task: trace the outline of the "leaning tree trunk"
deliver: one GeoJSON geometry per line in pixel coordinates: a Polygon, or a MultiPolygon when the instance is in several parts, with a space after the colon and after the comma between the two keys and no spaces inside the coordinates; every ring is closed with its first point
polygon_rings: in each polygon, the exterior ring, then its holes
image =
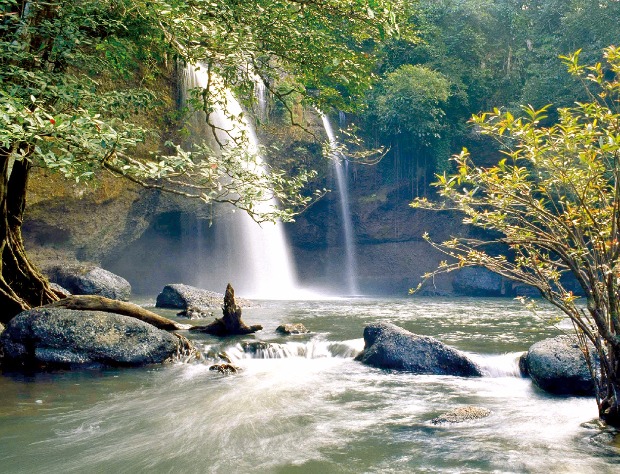
{"type": "Polygon", "coordinates": [[[57,300],[58,296],[54,293],[46,279],[27,257],[21,232],[25,207],[28,178],[31,165],[28,160],[15,161],[11,164],[11,151],[3,148],[0,152],[0,251],[2,258],[0,265],[0,322],[5,323],[21,311],[57,300]]]}
{"type": "Polygon", "coordinates": [[[620,350],[613,347],[608,347],[605,357],[607,362],[606,367],[601,367],[601,378],[598,393],[598,400],[599,416],[606,424],[620,429],[620,350]]]}

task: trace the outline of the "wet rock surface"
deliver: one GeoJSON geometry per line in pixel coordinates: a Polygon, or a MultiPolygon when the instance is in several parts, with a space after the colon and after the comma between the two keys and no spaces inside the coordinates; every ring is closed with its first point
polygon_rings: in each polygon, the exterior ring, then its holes
{"type": "Polygon", "coordinates": [[[431,337],[417,335],[390,323],[375,323],[367,326],[364,330],[365,349],[355,358],[362,363],[379,368],[400,370],[421,374],[465,376],[482,376],[481,369],[464,354],[450,347],[431,337]]]}
{"type": "Polygon", "coordinates": [[[51,282],[50,285],[51,289],[63,298],[68,297],[66,296],[71,296],[71,292],[65,288],[60,285],[56,283],[51,282]]]}
{"type": "Polygon", "coordinates": [[[209,367],[209,370],[217,372],[221,374],[227,375],[234,374],[238,373],[241,369],[240,368],[229,363],[224,363],[226,364],[216,364],[209,367]]]}
{"type": "Polygon", "coordinates": [[[293,335],[311,333],[303,324],[299,323],[290,323],[288,324],[282,324],[276,328],[276,332],[285,335],[293,335]]]}
{"type": "Polygon", "coordinates": [[[578,345],[575,337],[563,335],[534,343],[520,361],[520,367],[524,375],[528,375],[537,386],[547,392],[560,395],[594,395],[594,386],[585,357],[578,345]]]}
{"type": "Polygon", "coordinates": [[[192,307],[180,311],[176,314],[178,317],[182,317],[190,319],[202,319],[213,316],[213,311],[207,311],[192,307]]]}
{"type": "Polygon", "coordinates": [[[83,366],[138,366],[163,362],[175,356],[186,349],[184,341],[175,335],[133,318],[106,312],[94,311],[82,311],[52,308],[40,308],[22,312],[10,321],[5,331],[0,337],[0,348],[4,353],[4,363],[16,366],[30,367],[83,366]]]}
{"type": "MultiPolygon", "coordinates": [[[[169,284],[164,287],[157,297],[156,302],[156,307],[163,308],[187,310],[189,309],[204,313],[208,313],[213,309],[220,309],[224,300],[225,295],[221,293],[211,291],[183,284],[169,284]]],[[[236,302],[246,307],[251,305],[249,301],[238,298],[236,302]]]]}
{"type": "Polygon", "coordinates": [[[460,423],[485,418],[492,414],[490,410],[482,407],[472,406],[464,406],[449,411],[431,420],[432,424],[447,424],[460,423]]]}
{"type": "Polygon", "coordinates": [[[71,294],[80,295],[97,295],[112,299],[123,301],[128,301],[131,294],[131,286],[128,281],[121,277],[104,269],[91,264],[63,264],[50,266],[44,269],[44,273],[48,276],[50,282],[55,283],[71,294]]]}
{"type": "Polygon", "coordinates": [[[470,296],[505,296],[511,293],[511,285],[500,276],[491,272],[485,268],[469,267],[465,267],[456,272],[453,282],[453,289],[456,294],[470,296]]]}

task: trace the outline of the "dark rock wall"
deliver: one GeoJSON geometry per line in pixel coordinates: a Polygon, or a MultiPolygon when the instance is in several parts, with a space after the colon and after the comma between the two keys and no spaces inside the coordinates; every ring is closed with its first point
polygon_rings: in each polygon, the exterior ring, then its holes
{"type": "MultiPolygon", "coordinates": [[[[47,265],[62,261],[86,261],[95,263],[129,280],[135,293],[155,294],[167,283],[199,284],[196,274],[210,270],[197,267],[196,252],[199,236],[206,241],[202,248],[208,250],[211,222],[218,223],[217,209],[198,202],[175,198],[139,188],[121,179],[106,176],[95,186],[77,185],[40,169],[31,180],[24,233],[27,247],[38,264],[47,265]]],[[[421,275],[434,270],[444,257],[421,238],[426,231],[438,242],[468,232],[458,216],[447,212],[437,213],[410,209],[409,204],[421,188],[399,174],[390,160],[386,159],[375,166],[349,164],[347,174],[354,231],[356,238],[359,286],[362,292],[368,294],[404,295],[419,282],[421,275]]],[[[344,244],[338,195],[333,191],[285,227],[302,284],[336,288],[344,279],[343,268],[344,244]]],[[[290,161],[320,168],[314,187],[336,188],[330,165],[317,158],[321,146],[298,130],[290,129],[290,146],[283,147],[290,161]]],[[[449,294],[453,292],[451,274],[439,277],[426,290],[432,294],[449,294]]],[[[323,131],[308,116],[307,120],[318,136],[323,131]]],[[[281,135],[289,130],[271,126],[281,135]]],[[[266,133],[264,129],[261,138],[264,143],[266,133]]]]}

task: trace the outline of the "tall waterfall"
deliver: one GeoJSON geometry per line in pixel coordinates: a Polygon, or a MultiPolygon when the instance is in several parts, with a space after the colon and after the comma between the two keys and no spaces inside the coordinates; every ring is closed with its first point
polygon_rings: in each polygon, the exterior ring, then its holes
{"type": "Polygon", "coordinates": [[[267,90],[265,84],[260,77],[256,77],[254,84],[254,91],[257,103],[257,115],[260,122],[263,123],[267,120],[267,90]]]}
{"type": "MultiPolygon", "coordinates": [[[[202,250],[193,249],[197,257],[202,254],[201,261],[194,261],[200,276],[197,280],[203,288],[219,291],[223,291],[227,282],[231,282],[237,293],[244,297],[264,299],[284,299],[295,298],[300,292],[298,288],[296,274],[282,223],[263,223],[259,225],[250,218],[245,211],[236,210],[230,206],[229,212],[219,216],[198,243],[202,250]]],[[[259,149],[256,135],[250,124],[243,118],[238,124],[230,120],[230,116],[241,116],[242,108],[229,89],[223,89],[221,100],[226,113],[221,108],[213,113],[212,120],[220,129],[246,134],[251,152],[259,149]]],[[[188,89],[206,86],[208,79],[207,70],[188,65],[183,72],[183,88],[181,100],[186,99],[188,89]]],[[[206,124],[204,113],[196,113],[193,134],[193,140],[214,141],[214,133],[206,124]],[[200,122],[200,126],[196,128],[196,122],[200,122]]],[[[219,142],[228,141],[229,137],[218,132],[219,142]]],[[[278,206],[273,200],[260,205],[269,206],[278,206]]]]}
{"type": "Polygon", "coordinates": [[[333,152],[332,160],[337,182],[337,190],[340,203],[341,219],[343,228],[345,255],[344,270],[345,288],[349,295],[356,295],[360,294],[357,277],[357,264],[355,238],[353,228],[350,209],[349,196],[345,166],[339,154],[336,150],[337,143],[335,135],[329,119],[325,114],[321,114],[323,125],[333,152]]]}

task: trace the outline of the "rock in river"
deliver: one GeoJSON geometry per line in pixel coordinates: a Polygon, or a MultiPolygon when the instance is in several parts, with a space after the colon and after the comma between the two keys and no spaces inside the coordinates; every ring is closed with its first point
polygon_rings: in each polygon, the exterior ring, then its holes
{"type": "Polygon", "coordinates": [[[456,294],[471,296],[505,296],[508,292],[509,284],[500,276],[484,268],[476,267],[463,267],[456,274],[453,281],[453,288],[456,294]]]}
{"type": "Polygon", "coordinates": [[[431,420],[431,424],[456,423],[460,423],[468,421],[475,420],[487,417],[491,414],[491,411],[483,407],[471,406],[462,406],[449,411],[431,420]]]}
{"type": "Polygon", "coordinates": [[[44,270],[51,282],[59,285],[73,294],[78,295],[97,295],[112,299],[124,301],[128,301],[131,294],[131,286],[127,280],[113,273],[91,264],[63,264],[49,267],[44,270]]]}
{"type": "Polygon", "coordinates": [[[302,323],[288,323],[278,326],[275,331],[284,335],[293,335],[311,333],[302,323]]]}
{"type": "Polygon", "coordinates": [[[419,374],[450,375],[459,376],[482,376],[481,369],[462,353],[450,347],[431,337],[414,334],[391,323],[375,323],[367,326],[364,330],[365,349],[355,358],[365,364],[380,368],[407,371],[419,374]]]}
{"type": "Polygon", "coordinates": [[[531,346],[520,362],[522,372],[527,373],[539,388],[550,393],[562,395],[594,395],[594,384],[587,366],[585,357],[578,345],[575,337],[563,335],[540,341],[531,346]]]}
{"type": "Polygon", "coordinates": [[[0,337],[0,350],[4,352],[4,362],[13,365],[30,367],[83,365],[88,366],[136,366],[164,362],[186,349],[184,341],[176,336],[137,319],[112,313],[96,311],[81,311],[52,308],[38,308],[22,312],[11,320],[0,337]]]}
{"type": "MultiPolygon", "coordinates": [[[[157,296],[156,307],[165,308],[187,310],[188,308],[208,314],[210,309],[217,309],[221,308],[224,298],[224,294],[219,293],[198,288],[183,284],[169,284],[164,287],[161,293],[157,296]]],[[[237,302],[245,307],[249,306],[249,302],[243,299],[237,298],[237,302]]]]}

